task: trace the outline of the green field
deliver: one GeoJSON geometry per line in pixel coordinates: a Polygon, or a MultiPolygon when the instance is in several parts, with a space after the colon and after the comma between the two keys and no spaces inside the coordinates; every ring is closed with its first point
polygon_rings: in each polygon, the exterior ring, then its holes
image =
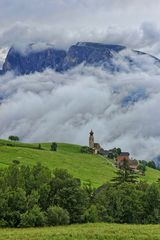
{"type": "Polygon", "coordinates": [[[46,228],[40,228],[18,229],[0,229],[0,240],[160,240],[160,229],[159,225],[132,225],[122,224],[124,225],[117,224],[113,224],[98,223],[94,224],[74,225],[67,226],[46,228]]]}
{"type": "MultiPolygon", "coordinates": [[[[78,177],[84,182],[92,181],[93,186],[97,187],[108,181],[110,181],[115,175],[116,168],[114,166],[111,160],[104,158],[101,156],[89,154],[80,153],[80,146],[71,144],[59,143],[57,152],[50,152],[50,143],[41,143],[43,150],[37,150],[38,144],[17,143],[13,142],[13,143],[6,140],[0,140],[0,168],[3,168],[11,164],[13,160],[19,160],[21,164],[34,165],[39,162],[51,169],[59,168],[63,168],[68,170],[74,177],[78,177]],[[7,146],[7,144],[11,144],[14,146],[7,146]]],[[[160,178],[160,171],[151,169],[152,168],[147,168],[146,174],[142,179],[147,181],[151,183],[157,181],[158,178],[160,178]]]]}

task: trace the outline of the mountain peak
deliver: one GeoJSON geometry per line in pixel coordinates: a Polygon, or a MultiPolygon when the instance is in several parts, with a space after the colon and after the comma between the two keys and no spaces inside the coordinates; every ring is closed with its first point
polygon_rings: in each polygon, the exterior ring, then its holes
{"type": "Polygon", "coordinates": [[[139,52],[141,51],[130,50],[130,53],[134,55],[133,59],[127,55],[129,53],[119,54],[123,50],[128,50],[125,46],[120,45],[99,43],[89,42],[79,42],[70,47],[67,51],[60,49],[56,49],[53,45],[49,44],[40,43],[36,44],[35,43],[29,44],[24,52],[12,47],[9,51],[3,65],[3,73],[6,73],[8,71],[13,71],[17,74],[29,74],[35,72],[41,72],[48,68],[53,69],[58,72],[63,72],[76,66],[82,63],[86,64],[84,65],[100,66],[109,71],[113,72],[123,70],[118,64],[117,66],[114,57],[127,62],[128,65],[132,66],[137,63],[135,63],[135,58],[140,60],[140,56],[143,55],[150,57],[154,61],[160,61],[160,60],[153,57],[145,53],[139,52]]]}

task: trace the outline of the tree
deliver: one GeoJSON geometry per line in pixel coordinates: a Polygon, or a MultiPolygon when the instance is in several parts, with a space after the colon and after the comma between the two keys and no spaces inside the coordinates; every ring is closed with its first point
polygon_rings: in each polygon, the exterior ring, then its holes
{"type": "Polygon", "coordinates": [[[55,142],[54,141],[51,145],[51,151],[57,151],[57,143],[55,142]]]}
{"type": "Polygon", "coordinates": [[[38,144],[38,149],[42,149],[41,144],[38,144]]]}
{"type": "Polygon", "coordinates": [[[19,137],[17,136],[12,136],[12,135],[8,137],[9,140],[14,141],[19,141],[19,137]]]}
{"type": "Polygon", "coordinates": [[[39,203],[40,207],[44,210],[48,210],[47,209],[49,206],[49,199],[50,189],[50,185],[46,183],[45,183],[41,185],[38,191],[39,193],[39,203]]]}
{"type": "Polygon", "coordinates": [[[124,183],[116,186],[116,188],[113,184],[109,183],[108,183],[105,189],[103,189],[96,195],[95,200],[96,205],[98,210],[98,213],[100,221],[108,222],[125,223],[144,223],[145,211],[145,194],[143,191],[136,189],[137,186],[133,184],[128,183],[124,183]]]}
{"type": "Polygon", "coordinates": [[[38,207],[40,206],[35,205],[32,209],[28,211],[21,215],[21,221],[19,225],[21,227],[35,227],[44,226],[46,223],[46,218],[44,212],[42,212],[40,208],[38,207]]]}
{"type": "Polygon", "coordinates": [[[145,222],[143,223],[160,223],[160,186],[158,184],[152,183],[154,184],[148,185],[148,187],[145,193],[145,222]]]}
{"type": "Polygon", "coordinates": [[[144,174],[146,170],[146,165],[142,163],[139,163],[138,167],[138,171],[139,169],[143,175],[144,174]]]}
{"type": "Polygon", "coordinates": [[[67,211],[60,207],[56,206],[50,206],[47,210],[47,221],[49,226],[62,225],[69,224],[70,219],[69,214],[67,211]]]}
{"type": "Polygon", "coordinates": [[[87,209],[84,213],[82,219],[83,217],[83,222],[88,223],[94,223],[98,221],[98,211],[96,206],[95,205],[91,205],[90,208],[87,209]]]}
{"type": "Polygon", "coordinates": [[[24,186],[24,178],[20,169],[20,168],[19,164],[18,164],[14,162],[12,165],[10,165],[6,171],[5,177],[5,181],[8,187],[13,188],[11,189],[15,189],[19,187],[23,188],[24,186]]]}
{"type": "Polygon", "coordinates": [[[59,169],[54,172],[54,177],[51,181],[50,201],[50,205],[56,205],[61,207],[69,212],[70,218],[71,223],[80,223],[82,218],[82,216],[88,205],[89,200],[88,195],[85,190],[81,188],[81,184],[80,180],[73,177],[65,170],[61,169],[59,169]]]}
{"type": "Polygon", "coordinates": [[[138,178],[137,174],[133,172],[129,166],[129,164],[128,160],[124,159],[123,162],[123,164],[120,169],[116,172],[117,176],[112,179],[112,183],[113,181],[115,185],[117,185],[121,184],[125,182],[131,183],[135,183],[137,182],[137,178],[138,178]]]}
{"type": "Polygon", "coordinates": [[[147,166],[151,168],[156,169],[156,165],[154,161],[149,161],[147,165],[147,166]]]}
{"type": "Polygon", "coordinates": [[[32,177],[32,188],[36,190],[37,190],[45,183],[49,183],[51,179],[51,172],[47,167],[43,166],[42,165],[41,163],[37,163],[32,169],[31,173],[32,177]]]}
{"type": "Polygon", "coordinates": [[[38,191],[34,190],[32,190],[31,194],[27,196],[27,203],[28,207],[27,205],[28,209],[32,209],[35,205],[38,205],[39,198],[39,194],[38,191]]]}
{"type": "Polygon", "coordinates": [[[8,226],[12,227],[16,227],[19,225],[20,221],[20,214],[25,212],[27,209],[27,203],[26,194],[24,190],[20,188],[15,189],[13,190],[8,188],[5,192],[5,196],[7,203],[7,207],[4,205],[5,212],[4,217],[3,219],[8,222],[8,226]]]}
{"type": "Polygon", "coordinates": [[[116,151],[118,156],[119,155],[121,154],[121,148],[117,148],[116,151]]]}

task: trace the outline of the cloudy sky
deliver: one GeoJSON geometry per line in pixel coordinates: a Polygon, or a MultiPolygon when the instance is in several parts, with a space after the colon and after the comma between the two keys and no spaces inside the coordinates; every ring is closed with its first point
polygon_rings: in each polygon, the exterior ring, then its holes
{"type": "MultiPolygon", "coordinates": [[[[62,75],[48,69],[42,73],[37,73],[26,76],[15,76],[10,72],[0,78],[0,138],[6,138],[12,134],[18,135],[24,141],[56,141],[88,144],[88,132],[92,127],[95,132],[97,141],[101,143],[103,147],[108,148],[119,146],[126,151],[130,151],[133,157],[144,159],[151,159],[160,156],[160,110],[159,106],[160,98],[160,70],[147,56],[143,56],[139,59],[142,65],[141,69],[129,69],[127,73],[109,74],[100,68],[80,66],[62,75]],[[127,105],[122,104],[129,98],[127,105]]],[[[7,49],[12,45],[22,47],[28,43],[37,42],[49,42],[58,47],[67,48],[73,43],[80,41],[89,41],[107,43],[115,43],[125,45],[130,48],[139,49],[160,57],[160,23],[159,19],[160,7],[160,0],[54,0],[0,0],[0,65],[4,60],[7,49]]],[[[121,60],[120,64],[128,68],[127,63],[121,60]]]]}
{"type": "Polygon", "coordinates": [[[39,41],[52,42],[57,46],[68,47],[71,43],[79,41],[96,41],[110,43],[115,43],[124,44],[131,47],[139,49],[146,49],[147,51],[159,56],[160,48],[160,24],[159,20],[160,4],[160,0],[131,0],[57,0],[4,0],[0,0],[0,20],[1,24],[0,33],[0,46],[7,47],[13,44],[20,44],[39,41]]]}

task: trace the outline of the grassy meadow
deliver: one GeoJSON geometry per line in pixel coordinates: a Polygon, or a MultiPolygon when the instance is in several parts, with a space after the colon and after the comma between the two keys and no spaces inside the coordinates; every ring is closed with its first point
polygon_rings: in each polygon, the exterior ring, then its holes
{"type": "MultiPolygon", "coordinates": [[[[59,143],[57,152],[50,151],[50,144],[48,143],[41,144],[43,150],[35,149],[31,147],[37,147],[39,144],[27,144],[15,143],[15,146],[10,146],[0,145],[0,167],[9,166],[13,160],[19,160],[21,164],[30,165],[35,165],[38,161],[45,166],[49,167],[51,169],[60,168],[67,169],[74,177],[78,177],[84,182],[91,181],[94,186],[99,186],[105,182],[110,180],[115,174],[114,172],[115,170],[111,162],[97,155],[85,154],[80,153],[80,146],[76,145],[59,143]]],[[[2,140],[0,143],[2,144],[2,140]]]]}
{"type": "MultiPolygon", "coordinates": [[[[11,164],[13,160],[19,160],[21,164],[29,165],[32,166],[39,162],[51,169],[60,168],[67,169],[73,176],[81,179],[83,183],[90,180],[93,186],[97,187],[112,179],[115,175],[116,168],[114,166],[112,160],[110,160],[98,155],[80,153],[80,146],[71,144],[58,143],[58,147],[57,152],[50,151],[50,143],[41,143],[41,149],[38,149],[38,143],[34,144],[14,142],[10,142],[5,140],[0,140],[0,169],[7,167],[11,164]]],[[[97,223],[93,224],[80,224],[65,226],[37,228],[0,228],[0,240],[87,240],[91,239],[92,240],[160,240],[160,225],[139,225],[97,223]]],[[[140,178],[150,183],[155,182],[160,178],[160,171],[149,168],[147,168],[145,176],[141,176],[140,178]]]]}
{"type": "Polygon", "coordinates": [[[38,228],[18,229],[0,229],[0,240],[160,240],[160,229],[159,225],[129,225],[125,224],[121,225],[117,224],[95,223],[97,224],[86,224],[78,225],[80,224],[74,225],[66,226],[38,228]]]}
{"type": "MultiPolygon", "coordinates": [[[[62,143],[58,143],[58,147],[57,152],[50,151],[50,143],[41,143],[42,150],[37,149],[38,147],[38,143],[32,144],[28,143],[12,142],[5,140],[0,140],[0,168],[3,168],[9,166],[13,160],[19,160],[21,164],[30,165],[34,165],[38,162],[52,169],[59,168],[67,169],[74,177],[81,178],[82,182],[86,182],[90,181],[93,186],[97,187],[112,179],[115,175],[116,168],[114,166],[111,160],[110,160],[98,155],[80,153],[80,146],[78,145],[62,143]]],[[[157,181],[158,178],[160,178],[160,171],[149,168],[148,167],[145,175],[140,178],[149,182],[150,183],[157,181]]]]}

